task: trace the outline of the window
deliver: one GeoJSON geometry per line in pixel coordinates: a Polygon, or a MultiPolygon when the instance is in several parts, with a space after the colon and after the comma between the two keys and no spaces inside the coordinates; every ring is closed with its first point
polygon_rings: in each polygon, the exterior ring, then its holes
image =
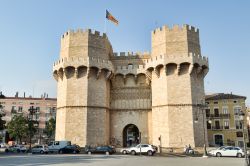
{"type": "Polygon", "coordinates": [[[228,114],[229,112],[228,113],[228,108],[222,108],[222,113],[224,114],[228,114]]]}
{"type": "Polygon", "coordinates": [[[18,112],[22,112],[23,111],[23,107],[21,106],[18,107],[18,112]]]}
{"type": "Polygon", "coordinates": [[[226,147],[225,150],[233,150],[233,147],[226,147]]]}
{"type": "Polygon", "coordinates": [[[224,121],[224,129],[229,129],[229,121],[224,121]]]}
{"type": "Polygon", "coordinates": [[[207,122],[207,129],[211,129],[211,122],[210,124],[208,120],[207,122]]]}
{"type": "Polygon", "coordinates": [[[39,120],[39,116],[40,118],[39,114],[35,114],[35,120],[39,120]]]}
{"type": "Polygon", "coordinates": [[[133,69],[133,64],[128,64],[128,69],[133,69]]]}
{"type": "Polygon", "coordinates": [[[215,121],[215,129],[220,129],[220,121],[215,121]]]}
{"type": "Polygon", "coordinates": [[[206,109],[206,117],[209,117],[210,113],[210,109],[206,109]]]}
{"type": "Polygon", "coordinates": [[[215,101],[214,104],[218,104],[218,101],[215,101]]]}
{"type": "Polygon", "coordinates": [[[236,100],[234,100],[233,103],[238,103],[238,101],[236,100]]]}
{"type": "Polygon", "coordinates": [[[220,109],[216,108],[214,110],[214,115],[215,117],[219,117],[219,110],[220,109]]]}
{"type": "Polygon", "coordinates": [[[239,137],[243,137],[243,132],[239,131],[237,133],[236,131],[236,136],[239,137]]]}
{"type": "Polygon", "coordinates": [[[242,129],[242,127],[243,127],[241,122],[239,121],[241,120],[235,120],[235,123],[236,129],[242,129]]]}
{"type": "Polygon", "coordinates": [[[16,113],[17,111],[17,107],[16,106],[12,106],[11,113],[16,113]]]}
{"type": "Polygon", "coordinates": [[[36,107],[36,113],[40,113],[40,107],[36,107]]]}
{"type": "Polygon", "coordinates": [[[34,103],[30,103],[30,105],[34,105],[34,103]]]}
{"type": "Polygon", "coordinates": [[[234,107],[234,113],[235,115],[239,115],[239,114],[241,111],[241,107],[234,107]]]}

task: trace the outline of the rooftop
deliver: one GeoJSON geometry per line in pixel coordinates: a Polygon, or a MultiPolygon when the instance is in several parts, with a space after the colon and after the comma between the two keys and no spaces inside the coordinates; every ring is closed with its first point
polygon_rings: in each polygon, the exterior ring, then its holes
{"type": "Polygon", "coordinates": [[[245,96],[241,96],[230,93],[231,94],[219,93],[214,93],[216,94],[206,95],[205,98],[207,100],[215,100],[230,99],[242,99],[246,100],[246,97],[245,96]]]}

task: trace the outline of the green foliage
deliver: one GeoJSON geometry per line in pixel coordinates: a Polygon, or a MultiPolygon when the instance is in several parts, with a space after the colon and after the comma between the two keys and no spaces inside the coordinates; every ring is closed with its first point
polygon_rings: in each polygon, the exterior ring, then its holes
{"type": "Polygon", "coordinates": [[[0,130],[1,130],[5,129],[5,125],[6,121],[2,120],[2,115],[0,113],[0,130]]]}
{"type": "Polygon", "coordinates": [[[21,143],[21,139],[25,136],[26,136],[28,128],[27,123],[27,118],[26,120],[23,116],[19,115],[20,116],[15,115],[7,125],[7,129],[9,134],[11,138],[14,138],[20,141],[21,143]]]}
{"type": "Polygon", "coordinates": [[[2,120],[3,115],[1,111],[2,107],[1,103],[0,106],[0,130],[1,130],[5,129],[5,125],[6,121],[2,120]]]}
{"type": "Polygon", "coordinates": [[[47,124],[46,125],[44,132],[47,134],[48,138],[54,137],[55,133],[56,124],[56,120],[54,118],[50,118],[47,124]]]}
{"type": "Polygon", "coordinates": [[[28,120],[26,121],[27,125],[25,126],[28,126],[26,132],[26,136],[27,136],[31,138],[34,136],[37,130],[37,127],[34,125],[38,125],[36,126],[40,125],[36,122],[31,120],[31,121],[28,120]]]}

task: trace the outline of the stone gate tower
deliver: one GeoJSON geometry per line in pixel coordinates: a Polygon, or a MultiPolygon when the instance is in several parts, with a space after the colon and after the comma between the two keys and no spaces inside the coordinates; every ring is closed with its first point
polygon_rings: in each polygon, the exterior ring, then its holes
{"type": "Polygon", "coordinates": [[[107,144],[109,139],[109,117],[110,83],[109,81],[113,67],[111,61],[109,61],[110,57],[113,53],[112,48],[105,34],[101,36],[98,32],[93,33],[89,30],[84,31],[79,29],[77,32],[69,31],[64,34],[61,39],[61,46],[60,59],[57,63],[58,70],[54,71],[54,75],[58,83],[57,108],[58,106],[56,132],[56,140],[70,140],[81,145],[92,144],[107,144]]]}
{"type": "Polygon", "coordinates": [[[182,147],[188,144],[195,146],[202,146],[206,141],[206,123],[204,111],[201,107],[204,101],[204,78],[208,71],[208,58],[201,56],[199,37],[199,30],[187,25],[170,27],[165,26],[157,29],[152,32],[152,48],[151,53],[123,53],[113,53],[112,47],[108,39],[105,34],[101,35],[97,32],[79,30],[66,32],[61,39],[61,45],[60,60],[54,63],[53,69],[53,73],[58,85],[56,140],[69,140],[82,146],[89,145],[111,144],[118,146],[129,146],[128,142],[138,143],[138,137],[140,132],[142,143],[149,143],[166,147],[182,147]]]}
{"type": "Polygon", "coordinates": [[[208,62],[206,58],[200,56],[201,54],[199,40],[199,30],[187,25],[182,26],[184,27],[175,26],[171,29],[166,26],[157,29],[152,32],[152,59],[147,65],[147,73],[151,79],[152,95],[152,131],[153,141],[154,145],[158,142],[158,138],[161,137],[161,143],[170,147],[175,147],[181,145],[186,145],[190,144],[194,146],[201,146],[204,142],[204,138],[207,138],[206,133],[202,128],[206,128],[206,124],[202,124],[207,120],[202,121],[205,116],[205,110],[201,110],[205,102],[204,85],[204,78],[208,71],[208,62]],[[198,120],[197,124],[194,123],[196,118],[198,120]]]}

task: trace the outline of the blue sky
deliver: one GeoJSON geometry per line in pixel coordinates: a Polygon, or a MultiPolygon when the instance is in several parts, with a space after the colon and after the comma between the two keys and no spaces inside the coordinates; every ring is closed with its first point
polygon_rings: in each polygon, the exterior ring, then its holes
{"type": "Polygon", "coordinates": [[[247,104],[250,105],[250,40],[250,1],[246,0],[212,0],[208,1],[190,0],[158,0],[136,1],[128,0],[124,1],[114,0],[44,0],[40,1],[32,0],[0,0],[0,9],[0,89],[6,96],[13,96],[17,90],[22,95],[24,91],[29,95],[39,96],[46,91],[50,97],[56,97],[56,83],[52,77],[52,64],[59,58],[60,40],[60,36],[69,29],[86,28],[90,28],[103,32],[105,24],[105,10],[108,9],[119,21],[119,27],[107,21],[107,34],[113,46],[114,51],[118,52],[125,51],[150,51],[151,39],[150,35],[152,30],[162,25],[185,24],[190,24],[200,29],[200,37],[202,54],[209,57],[210,70],[205,80],[205,91],[209,93],[224,92],[247,96],[247,104]]]}

